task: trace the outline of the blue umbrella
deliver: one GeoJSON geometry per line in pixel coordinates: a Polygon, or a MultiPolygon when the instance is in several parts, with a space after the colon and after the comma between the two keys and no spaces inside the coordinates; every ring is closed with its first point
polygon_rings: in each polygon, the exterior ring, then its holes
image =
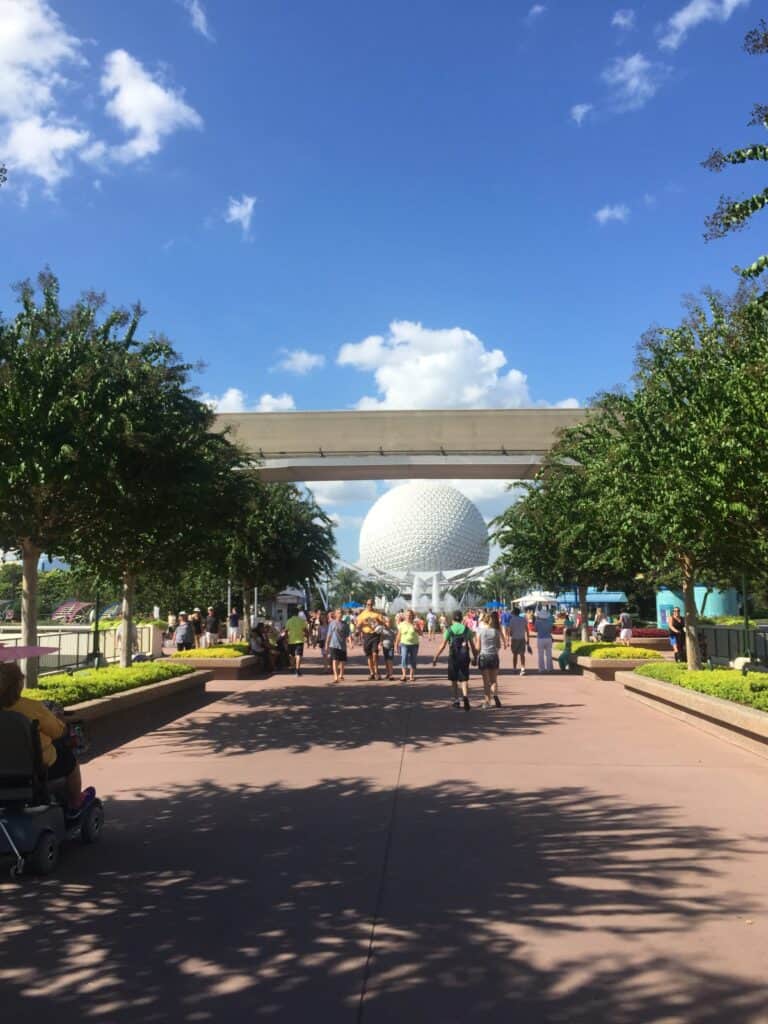
{"type": "Polygon", "coordinates": [[[494,600],[494,601],[489,602],[484,606],[488,609],[495,609],[504,607],[503,603],[499,601],[494,600]]]}

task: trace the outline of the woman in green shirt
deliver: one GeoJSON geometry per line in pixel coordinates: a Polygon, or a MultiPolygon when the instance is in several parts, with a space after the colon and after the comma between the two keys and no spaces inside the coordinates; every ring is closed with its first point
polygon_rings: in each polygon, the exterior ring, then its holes
{"type": "Polygon", "coordinates": [[[400,649],[401,657],[401,681],[406,683],[406,671],[410,672],[408,678],[412,683],[415,678],[419,640],[419,634],[415,624],[415,612],[410,608],[406,614],[406,618],[398,624],[395,645],[395,654],[400,649]]]}

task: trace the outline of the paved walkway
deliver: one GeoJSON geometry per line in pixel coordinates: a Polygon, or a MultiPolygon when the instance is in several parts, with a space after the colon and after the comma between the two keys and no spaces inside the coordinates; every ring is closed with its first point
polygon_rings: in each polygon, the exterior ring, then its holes
{"type": "Polygon", "coordinates": [[[442,675],[430,672],[412,686],[367,683],[361,656],[353,659],[347,684],[330,688],[312,656],[303,679],[279,675],[265,682],[219,685],[202,699],[162,703],[96,738],[102,750],[85,772],[105,796],[108,824],[100,847],[70,847],[54,878],[0,884],[0,1008],[10,1022],[238,1022],[266,1021],[584,1024],[754,1024],[768,1021],[768,862],[766,855],[768,763],[632,700],[619,687],[570,676],[502,676],[502,710],[480,711],[477,680],[471,713],[451,709],[442,675]]]}

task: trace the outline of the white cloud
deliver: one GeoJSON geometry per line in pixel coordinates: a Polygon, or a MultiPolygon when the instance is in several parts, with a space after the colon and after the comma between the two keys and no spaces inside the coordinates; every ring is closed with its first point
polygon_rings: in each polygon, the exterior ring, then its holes
{"type": "Polygon", "coordinates": [[[614,14],[611,21],[611,25],[625,31],[629,31],[635,28],[636,20],[636,12],[632,9],[619,9],[614,14]]]}
{"type": "Polygon", "coordinates": [[[206,12],[200,0],[182,0],[183,5],[189,14],[193,29],[213,43],[214,38],[210,30],[206,12]]]}
{"type": "Polygon", "coordinates": [[[107,54],[101,84],[103,94],[109,97],[106,103],[106,111],[119,122],[123,129],[134,136],[126,143],[113,149],[112,154],[118,160],[128,163],[158,153],[164,137],[181,128],[201,128],[203,123],[199,114],[184,101],[180,93],[164,85],[158,76],[151,75],[137,59],[124,50],[119,49],[107,54]]]}
{"type": "Polygon", "coordinates": [[[331,513],[329,516],[334,526],[338,528],[348,527],[353,528],[358,528],[362,525],[364,517],[359,515],[336,513],[331,513]]]}
{"type": "Polygon", "coordinates": [[[294,350],[283,350],[286,356],[278,362],[275,368],[302,375],[308,374],[311,370],[321,367],[325,364],[325,356],[318,353],[311,353],[304,349],[298,349],[294,350]]]}
{"type": "Polygon", "coordinates": [[[639,52],[630,56],[615,58],[602,73],[602,79],[614,89],[614,96],[617,110],[633,110],[641,108],[655,95],[667,70],[664,66],[654,64],[639,52]]]}
{"type": "Polygon", "coordinates": [[[581,125],[585,118],[593,109],[593,105],[588,103],[580,103],[572,106],[570,112],[571,119],[578,125],[581,125]]]}
{"type": "Polygon", "coordinates": [[[260,412],[278,412],[291,411],[295,409],[295,402],[293,398],[290,394],[284,393],[277,395],[273,395],[269,393],[264,393],[260,398],[253,411],[260,412]]]}
{"type": "Polygon", "coordinates": [[[243,194],[240,200],[230,197],[225,219],[227,223],[237,223],[241,226],[244,238],[249,237],[251,223],[256,197],[243,194]]]}
{"type": "Polygon", "coordinates": [[[748,4],[750,0],[691,0],[686,5],[678,10],[669,18],[659,44],[664,49],[676,50],[682,43],[689,32],[705,21],[714,21],[726,22],[737,9],[748,4]]]}
{"type": "Polygon", "coordinates": [[[44,121],[40,116],[32,116],[25,119],[13,122],[5,137],[2,149],[9,166],[39,177],[51,188],[70,173],[70,156],[85,144],[89,137],[88,133],[61,123],[44,121]]]}
{"type": "Polygon", "coordinates": [[[645,193],[643,197],[643,201],[645,206],[650,209],[655,207],[657,203],[657,200],[655,195],[649,193],[645,193]]]}
{"type": "Polygon", "coordinates": [[[623,223],[627,221],[630,213],[629,207],[624,204],[617,204],[613,205],[606,205],[595,212],[594,217],[601,226],[612,221],[622,222],[623,223]]]}
{"type": "Polygon", "coordinates": [[[528,388],[526,375],[516,368],[501,372],[507,364],[507,357],[499,348],[488,349],[476,335],[460,327],[434,330],[410,321],[393,321],[386,336],[370,336],[357,343],[348,343],[341,346],[337,358],[337,364],[373,373],[378,396],[365,396],[356,403],[358,409],[491,408],[517,408],[533,405],[528,388]]]}
{"type": "Polygon", "coordinates": [[[347,481],[314,481],[306,484],[313,494],[319,505],[333,507],[357,501],[374,502],[378,496],[378,490],[375,482],[371,480],[351,480],[347,481]]]}
{"type": "Polygon", "coordinates": [[[276,396],[269,393],[263,393],[256,403],[250,406],[245,392],[239,388],[233,387],[227,389],[222,395],[217,396],[206,393],[202,395],[202,400],[218,413],[263,412],[269,412],[290,411],[296,408],[293,397],[286,393],[276,396]]]}
{"type": "Polygon", "coordinates": [[[547,9],[546,5],[539,4],[535,4],[528,10],[527,18],[529,21],[533,21],[545,13],[547,9]]]}

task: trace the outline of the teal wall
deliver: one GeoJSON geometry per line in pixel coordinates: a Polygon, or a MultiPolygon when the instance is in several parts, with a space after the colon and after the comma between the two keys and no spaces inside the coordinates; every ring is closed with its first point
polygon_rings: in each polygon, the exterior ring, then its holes
{"type": "MultiPolygon", "coordinates": [[[[739,615],[739,594],[735,589],[731,588],[727,590],[713,590],[707,598],[704,613],[707,617],[739,615]]],[[[667,618],[673,607],[678,606],[684,614],[684,603],[682,593],[663,588],[657,592],[656,599],[657,623],[659,627],[666,628],[667,618]]],[[[700,613],[708,589],[704,586],[697,585],[694,592],[697,609],[700,613]]]]}

